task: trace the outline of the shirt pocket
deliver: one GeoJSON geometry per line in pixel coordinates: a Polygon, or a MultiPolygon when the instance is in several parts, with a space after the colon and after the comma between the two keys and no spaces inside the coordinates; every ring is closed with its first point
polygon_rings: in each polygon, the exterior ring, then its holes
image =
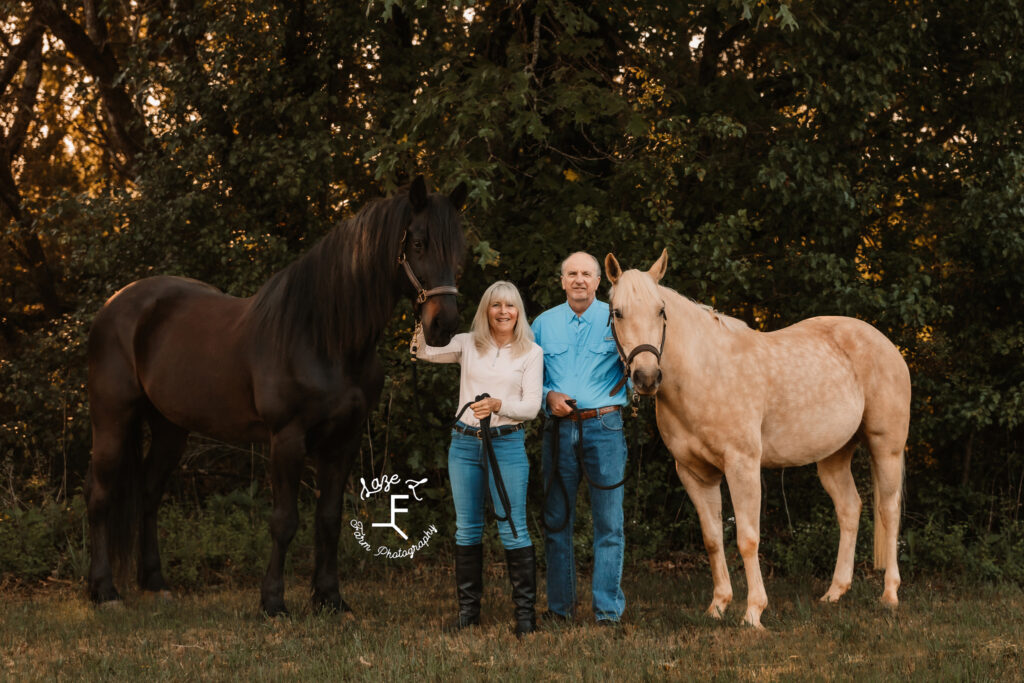
{"type": "Polygon", "coordinates": [[[569,347],[567,343],[559,343],[548,343],[543,346],[543,353],[545,362],[552,360],[557,361],[567,353],[569,347]]]}
{"type": "Polygon", "coordinates": [[[616,355],[618,353],[614,339],[610,337],[601,337],[596,340],[591,341],[588,345],[588,350],[592,353],[600,355],[616,355]]]}

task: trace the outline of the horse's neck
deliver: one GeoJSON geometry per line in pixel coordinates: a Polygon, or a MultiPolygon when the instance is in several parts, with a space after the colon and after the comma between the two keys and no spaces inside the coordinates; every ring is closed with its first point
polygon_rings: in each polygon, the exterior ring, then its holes
{"type": "Polygon", "coordinates": [[[383,334],[399,298],[398,286],[391,274],[360,261],[372,257],[359,251],[368,247],[360,237],[337,232],[352,227],[343,225],[337,227],[292,264],[273,276],[253,299],[253,321],[259,330],[274,330],[275,352],[281,352],[296,344],[306,345],[319,354],[334,358],[344,355],[360,357],[373,350],[383,334]]]}
{"type": "Polygon", "coordinates": [[[720,321],[712,311],[670,289],[661,287],[663,298],[666,302],[667,327],[666,331],[665,362],[674,365],[686,375],[701,375],[713,370],[728,347],[728,336],[736,333],[720,321]]]}

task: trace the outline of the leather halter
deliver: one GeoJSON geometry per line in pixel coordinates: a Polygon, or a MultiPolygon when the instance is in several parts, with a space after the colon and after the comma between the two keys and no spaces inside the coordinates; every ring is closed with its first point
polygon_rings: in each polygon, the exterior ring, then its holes
{"type": "Polygon", "coordinates": [[[398,263],[403,266],[406,274],[410,282],[417,293],[416,304],[423,304],[430,297],[441,295],[458,295],[458,289],[453,285],[445,285],[436,287],[429,289],[424,288],[415,274],[407,259],[406,246],[407,232],[403,234],[402,245],[402,251],[398,258],[398,263]]]}
{"type": "Polygon", "coordinates": [[[612,390],[609,395],[613,396],[618,393],[631,375],[631,365],[636,356],[644,352],[653,353],[660,364],[666,340],[667,318],[664,308],[660,312],[663,322],[660,347],[655,347],[650,344],[641,344],[634,347],[627,356],[617,336],[614,323],[614,310],[609,312],[609,325],[619,355],[625,367],[623,377],[612,390]]]}

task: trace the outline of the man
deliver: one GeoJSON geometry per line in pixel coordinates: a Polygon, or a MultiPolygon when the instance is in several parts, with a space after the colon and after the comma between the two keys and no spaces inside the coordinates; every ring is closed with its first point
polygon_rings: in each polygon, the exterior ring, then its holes
{"type": "Polygon", "coordinates": [[[625,608],[625,598],[620,587],[624,552],[623,486],[604,489],[622,481],[625,472],[626,446],[622,430],[621,407],[629,403],[625,387],[610,395],[624,375],[609,324],[609,305],[595,298],[601,275],[598,260],[586,252],[575,252],[562,262],[561,283],[567,295],[567,302],[540,314],[532,324],[535,340],[544,351],[544,404],[549,417],[543,437],[543,475],[548,494],[545,501],[548,615],[557,619],[572,619],[576,601],[576,582],[573,542],[576,495],[582,477],[588,478],[594,531],[593,610],[599,625],[617,625],[625,608]],[[580,421],[583,426],[583,459],[586,472],[580,472],[575,455],[580,421]],[[554,452],[554,434],[558,432],[558,453],[554,452]],[[575,401],[576,413],[570,402],[575,401]]]}

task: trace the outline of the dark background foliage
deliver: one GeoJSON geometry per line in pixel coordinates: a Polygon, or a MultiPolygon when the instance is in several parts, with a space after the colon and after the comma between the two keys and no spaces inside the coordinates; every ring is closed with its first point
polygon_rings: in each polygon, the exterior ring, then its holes
{"type": "MultiPolygon", "coordinates": [[[[521,286],[530,318],[564,298],[556,280],[558,263],[570,250],[614,251],[625,267],[647,267],[664,246],[671,252],[666,284],[766,331],[818,314],[852,315],[878,325],[905,353],[914,382],[903,541],[904,566],[1024,580],[1021,503],[1024,480],[1024,325],[1017,305],[1024,290],[1024,54],[1024,11],[1015,0],[939,1],[756,0],[577,2],[571,0],[298,2],[177,0],[3,0],[0,22],[0,468],[5,534],[54,549],[72,567],[82,539],[73,515],[90,453],[83,344],[92,317],[104,300],[126,282],[154,273],[188,274],[243,297],[364,203],[425,172],[442,192],[465,180],[471,190],[465,218],[471,248],[460,284],[467,323],[484,286],[501,277],[521,286]]],[[[450,533],[444,424],[456,409],[457,369],[420,364],[414,377],[407,353],[412,308],[401,305],[379,349],[389,371],[381,403],[364,428],[360,475],[424,473],[434,505],[419,515],[450,533]]],[[[701,551],[700,530],[645,404],[629,428],[628,534],[634,559],[701,551]]],[[[811,468],[764,473],[764,553],[768,562],[790,571],[830,572],[836,533],[829,502],[811,468]]],[[[194,439],[169,495],[179,504],[249,519],[232,501],[265,502],[264,448],[194,439]]],[[[3,573],[37,576],[53,564],[3,561],[3,573]]],[[[859,458],[857,476],[867,494],[866,464],[859,458]]],[[[538,419],[529,442],[536,457],[538,419]]]]}

